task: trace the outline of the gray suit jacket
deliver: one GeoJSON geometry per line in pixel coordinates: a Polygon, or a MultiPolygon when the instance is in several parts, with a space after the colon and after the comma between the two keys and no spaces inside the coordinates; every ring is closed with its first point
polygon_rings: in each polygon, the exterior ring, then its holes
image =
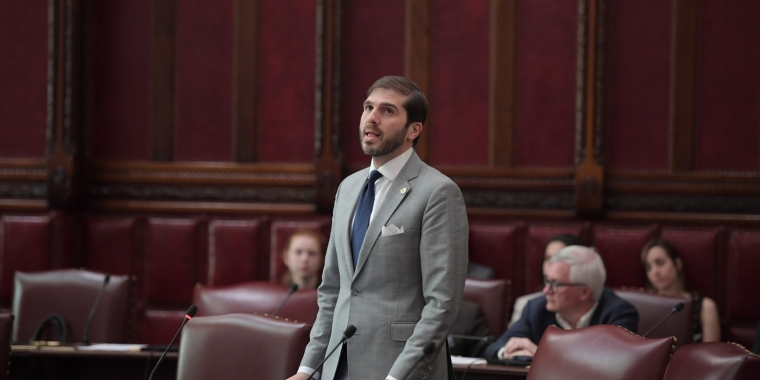
{"type": "MultiPolygon", "coordinates": [[[[341,183],[335,200],[332,227],[318,299],[320,308],[301,365],[315,368],[329,350],[338,344],[347,325],[355,325],[356,333],[347,343],[348,374],[351,380],[384,379],[388,374],[400,380],[410,372],[409,379],[447,379],[447,359],[443,347],[449,330],[457,315],[463,292],[467,267],[468,225],[463,197],[458,187],[448,178],[424,163],[414,152],[393,183],[369,226],[355,270],[353,266],[350,239],[351,224],[359,196],[369,174],[366,169],[353,174],[341,183]],[[435,352],[415,366],[426,344],[432,341],[436,346],[435,352]],[[404,233],[381,237],[382,226],[404,227],[404,233]]],[[[342,346],[325,363],[322,374],[324,380],[333,379],[342,346]]]]}

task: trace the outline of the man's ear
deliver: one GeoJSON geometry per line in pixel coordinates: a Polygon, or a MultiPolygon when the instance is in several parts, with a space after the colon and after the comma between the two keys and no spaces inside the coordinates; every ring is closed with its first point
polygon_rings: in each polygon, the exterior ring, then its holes
{"type": "Polygon", "coordinates": [[[418,122],[414,122],[409,125],[407,132],[406,139],[410,141],[415,139],[416,138],[421,134],[423,126],[422,123],[418,122]]]}
{"type": "Polygon", "coordinates": [[[581,300],[584,301],[588,300],[593,298],[593,291],[591,287],[589,286],[583,286],[581,292],[581,300]]]}

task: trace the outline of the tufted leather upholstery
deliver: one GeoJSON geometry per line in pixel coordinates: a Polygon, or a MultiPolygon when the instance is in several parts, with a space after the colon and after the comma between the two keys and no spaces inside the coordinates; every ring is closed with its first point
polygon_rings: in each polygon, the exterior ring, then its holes
{"type": "Polygon", "coordinates": [[[621,288],[614,290],[616,294],[633,305],[639,313],[638,333],[643,335],[653,327],[663,318],[671,312],[674,306],[680,302],[684,302],[684,307],[681,311],[674,314],[650,334],[648,338],[657,338],[675,336],[677,347],[692,343],[696,319],[693,299],[676,297],[670,297],[651,293],[643,289],[621,288]]]}
{"type": "MultiPolygon", "coordinates": [[[[82,338],[85,323],[103,283],[103,274],[82,270],[66,269],[34,273],[16,272],[14,290],[13,313],[16,317],[13,330],[13,341],[17,342],[28,341],[40,321],[47,316],[54,313],[62,315],[68,323],[70,342],[79,342],[82,338]]],[[[90,326],[89,341],[97,343],[121,343],[126,341],[128,326],[130,281],[128,276],[116,276],[112,275],[90,326]]]]}
{"type": "Polygon", "coordinates": [[[662,379],[674,347],[673,338],[646,339],[614,325],[597,325],[575,330],[564,330],[552,325],[547,329],[540,341],[527,378],[529,380],[553,379],[620,380],[634,380],[662,379]]]}
{"type": "Polygon", "coordinates": [[[229,314],[219,316],[197,317],[187,323],[183,332],[183,337],[180,348],[177,380],[238,379],[284,379],[296,373],[304,350],[309,340],[310,324],[292,322],[260,315],[229,314]]]}
{"type": "MultiPolygon", "coordinates": [[[[272,314],[286,297],[289,289],[281,285],[264,282],[249,282],[227,287],[212,288],[201,285],[195,287],[192,303],[198,307],[198,316],[220,315],[234,313],[257,314],[272,314]]],[[[301,322],[311,323],[315,321],[318,310],[317,299],[317,289],[299,290],[294,293],[280,311],[278,317],[301,322]]]]}
{"type": "Polygon", "coordinates": [[[760,356],[751,353],[739,345],[719,342],[711,342],[687,345],[679,349],[673,357],[664,376],[664,380],[688,379],[693,380],[711,379],[732,380],[755,380],[760,379],[760,356]]]}
{"type": "Polygon", "coordinates": [[[503,333],[506,328],[507,319],[506,314],[506,308],[509,304],[509,285],[507,281],[503,280],[483,280],[468,278],[466,280],[463,298],[480,306],[485,316],[486,323],[492,335],[497,336],[503,333]]]}
{"type": "Polygon", "coordinates": [[[11,348],[11,338],[14,316],[13,314],[5,313],[0,313],[0,380],[8,379],[9,359],[11,348]]]}

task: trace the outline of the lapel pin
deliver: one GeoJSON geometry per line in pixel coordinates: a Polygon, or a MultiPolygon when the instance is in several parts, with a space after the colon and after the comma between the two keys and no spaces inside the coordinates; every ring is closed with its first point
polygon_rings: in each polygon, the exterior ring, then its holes
{"type": "Polygon", "coordinates": [[[403,194],[405,194],[407,190],[407,188],[405,187],[401,189],[400,188],[400,193],[403,194]]]}

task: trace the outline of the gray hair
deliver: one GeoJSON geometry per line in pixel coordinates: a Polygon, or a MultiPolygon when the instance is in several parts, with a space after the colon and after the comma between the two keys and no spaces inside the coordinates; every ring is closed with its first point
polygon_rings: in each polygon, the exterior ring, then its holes
{"type": "Polygon", "coordinates": [[[559,262],[563,262],[570,265],[569,281],[573,283],[581,283],[586,284],[591,287],[593,294],[593,300],[598,301],[601,296],[606,278],[606,271],[602,260],[598,253],[592,248],[588,247],[574,245],[565,247],[550,259],[549,263],[559,262]]]}

